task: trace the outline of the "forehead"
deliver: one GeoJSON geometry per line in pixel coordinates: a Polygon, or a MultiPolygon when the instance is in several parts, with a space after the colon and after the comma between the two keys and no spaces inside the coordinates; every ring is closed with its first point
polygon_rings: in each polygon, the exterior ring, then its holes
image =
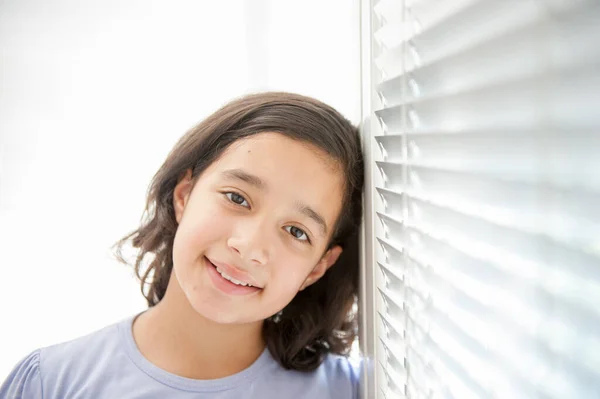
{"type": "Polygon", "coordinates": [[[329,226],[333,225],[340,209],[343,192],[343,175],[337,161],[333,159],[321,149],[311,144],[298,141],[277,133],[260,133],[237,141],[225,150],[218,160],[213,163],[207,172],[211,173],[214,178],[219,178],[224,171],[235,169],[241,169],[260,178],[265,184],[265,192],[277,199],[284,201],[300,201],[318,209],[326,219],[329,226]]]}
{"type": "Polygon", "coordinates": [[[285,166],[292,160],[299,162],[306,162],[307,164],[303,166],[305,170],[312,167],[317,168],[327,167],[332,174],[339,178],[338,173],[339,166],[337,161],[333,159],[322,149],[310,143],[296,140],[279,133],[266,132],[257,134],[244,138],[238,140],[233,143],[223,152],[218,161],[222,163],[233,163],[245,160],[250,160],[257,161],[259,158],[264,164],[282,162],[285,166]],[[269,155],[265,160],[257,155],[269,155]]]}

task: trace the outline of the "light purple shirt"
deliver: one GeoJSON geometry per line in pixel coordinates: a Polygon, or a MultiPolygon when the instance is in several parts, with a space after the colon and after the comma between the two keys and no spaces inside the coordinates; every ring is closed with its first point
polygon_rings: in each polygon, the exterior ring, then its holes
{"type": "Polygon", "coordinates": [[[0,388],[0,399],[56,399],[85,398],[103,399],[130,398],[148,399],[155,398],[208,398],[229,399],[252,398],[270,399],[279,398],[294,399],[299,398],[322,399],[329,398],[358,399],[359,368],[342,356],[328,355],[323,363],[313,372],[302,372],[286,370],[280,366],[266,349],[250,367],[234,375],[214,380],[198,380],[181,377],[162,370],[145,359],[135,344],[132,333],[133,316],[122,321],[86,336],[64,343],[37,350],[29,355],[16,366],[0,388]]]}

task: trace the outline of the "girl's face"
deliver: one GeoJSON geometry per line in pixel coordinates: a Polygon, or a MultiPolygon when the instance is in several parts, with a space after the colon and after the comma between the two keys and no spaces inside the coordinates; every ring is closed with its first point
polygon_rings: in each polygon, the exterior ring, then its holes
{"type": "Polygon", "coordinates": [[[277,133],[262,133],[235,142],[212,164],[205,170],[194,184],[189,170],[176,186],[173,199],[178,226],[173,249],[174,274],[183,292],[194,309],[204,317],[220,323],[247,323],[266,319],[284,308],[294,297],[298,291],[317,281],[336,260],[342,250],[339,246],[324,252],[341,209],[343,179],[336,163],[321,150],[309,144],[296,141],[277,133]]]}

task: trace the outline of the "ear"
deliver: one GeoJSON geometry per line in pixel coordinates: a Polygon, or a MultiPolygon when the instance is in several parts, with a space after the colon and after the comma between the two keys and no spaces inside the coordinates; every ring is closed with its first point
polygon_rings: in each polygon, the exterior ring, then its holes
{"type": "Polygon", "coordinates": [[[174,190],[173,195],[173,204],[177,223],[180,223],[183,216],[184,210],[189,198],[193,185],[192,172],[189,168],[185,173],[179,180],[174,190]]]}
{"type": "Polygon", "coordinates": [[[342,252],[342,247],[338,245],[331,248],[325,254],[308,276],[300,288],[302,290],[311,285],[320,279],[325,273],[337,260],[342,252]]]}

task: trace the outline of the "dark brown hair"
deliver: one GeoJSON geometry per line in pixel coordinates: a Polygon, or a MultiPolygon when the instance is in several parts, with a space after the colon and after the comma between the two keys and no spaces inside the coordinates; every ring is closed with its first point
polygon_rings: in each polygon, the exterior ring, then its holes
{"type": "Polygon", "coordinates": [[[173,191],[180,177],[190,168],[194,180],[236,140],[263,132],[276,132],[296,140],[314,145],[327,153],[338,165],[345,178],[345,187],[342,207],[328,249],[335,245],[341,245],[344,249],[339,259],[320,280],[297,294],[281,313],[266,320],[263,329],[263,336],[272,355],[285,368],[299,370],[312,370],[319,366],[327,353],[347,354],[357,332],[356,313],[353,308],[356,299],[358,286],[358,227],[362,216],[363,160],[358,130],[334,109],[312,98],[290,93],[270,92],[245,96],[229,103],[188,131],[178,142],[154,177],[149,187],[146,208],[139,228],[116,243],[116,256],[125,263],[121,250],[129,243],[138,251],[133,267],[141,283],[142,292],[150,307],[156,305],[164,296],[173,267],[172,252],[177,225],[173,204],[173,191]]]}

